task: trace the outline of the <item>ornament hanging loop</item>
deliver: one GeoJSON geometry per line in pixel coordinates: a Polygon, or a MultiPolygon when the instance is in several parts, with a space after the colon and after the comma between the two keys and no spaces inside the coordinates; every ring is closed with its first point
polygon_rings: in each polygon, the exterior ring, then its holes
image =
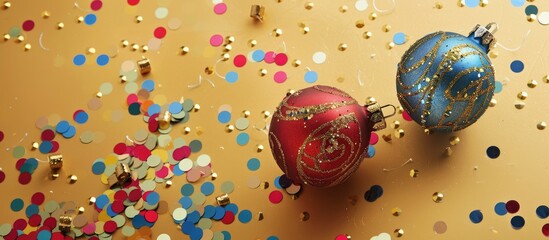
{"type": "Polygon", "coordinates": [[[386,118],[394,116],[396,113],[396,107],[393,105],[389,104],[382,106],[381,106],[377,103],[373,103],[366,106],[366,110],[370,113],[369,121],[373,123],[373,131],[377,131],[386,128],[386,124],[385,120],[386,118]],[[383,111],[384,108],[391,108],[393,109],[392,113],[388,114],[384,114],[383,111]]]}

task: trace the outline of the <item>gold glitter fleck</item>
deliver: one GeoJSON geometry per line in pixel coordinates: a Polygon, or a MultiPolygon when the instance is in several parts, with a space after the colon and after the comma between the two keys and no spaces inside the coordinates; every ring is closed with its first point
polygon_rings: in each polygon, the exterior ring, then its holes
{"type": "Polygon", "coordinates": [[[35,150],[39,148],[39,143],[37,142],[33,142],[31,145],[31,150],[35,150]]]}
{"type": "Polygon", "coordinates": [[[549,75],[545,75],[545,77],[544,75],[542,79],[545,83],[549,83],[549,75]]]}
{"type": "Polygon", "coordinates": [[[305,211],[301,213],[300,216],[300,220],[302,221],[306,221],[310,219],[310,214],[307,212],[305,211]]]}
{"type": "Polygon", "coordinates": [[[78,214],[83,214],[85,212],[85,208],[81,206],[81,207],[78,208],[78,214]]]}
{"type": "Polygon", "coordinates": [[[128,46],[129,45],[129,41],[125,40],[121,40],[120,45],[124,48],[128,46]]]}
{"type": "Polygon", "coordinates": [[[391,41],[392,42],[388,42],[386,45],[386,48],[389,49],[389,50],[394,48],[395,47],[395,43],[391,41]]]}
{"type": "Polygon", "coordinates": [[[199,104],[195,104],[193,108],[194,113],[195,112],[198,112],[200,110],[201,106],[199,104]]]}
{"type": "Polygon", "coordinates": [[[442,9],[443,8],[443,4],[438,1],[436,1],[434,7],[434,8],[438,9],[442,9]]]}
{"type": "Polygon", "coordinates": [[[435,192],[434,194],[433,192],[432,199],[435,203],[439,203],[443,200],[444,196],[443,193],[439,192],[435,192]]]}
{"type": "Polygon", "coordinates": [[[204,71],[207,75],[209,75],[213,74],[213,67],[209,66],[205,68],[204,71]]]}
{"type": "Polygon", "coordinates": [[[223,50],[224,52],[228,52],[232,50],[232,45],[230,44],[225,44],[223,50]]]}
{"type": "Polygon", "coordinates": [[[305,9],[310,10],[314,7],[314,3],[310,2],[306,2],[305,5],[305,9]]]}
{"type": "Polygon", "coordinates": [[[131,47],[132,52],[133,51],[137,51],[139,49],[139,45],[135,43],[133,43],[131,47]]]}
{"type": "Polygon", "coordinates": [[[78,18],[77,16],[76,22],[79,23],[83,22],[84,21],[84,17],[83,16],[79,16],[78,18]]]}
{"type": "Polygon", "coordinates": [[[497,104],[497,100],[493,98],[492,98],[489,104],[490,107],[495,107],[497,104]]]}
{"type": "Polygon", "coordinates": [[[538,84],[539,83],[535,80],[530,80],[527,84],[528,87],[531,88],[535,88],[538,84]]]}
{"type": "Polygon", "coordinates": [[[11,36],[7,33],[6,32],[3,36],[4,41],[9,41],[7,40],[11,39],[11,36]]]}
{"type": "Polygon", "coordinates": [[[87,53],[90,54],[95,54],[96,53],[96,49],[92,47],[91,47],[87,49],[87,53]]]}
{"type": "Polygon", "coordinates": [[[89,205],[91,205],[95,203],[96,202],[96,198],[94,197],[89,197],[88,200],[89,205]]]}
{"type": "Polygon", "coordinates": [[[264,189],[268,189],[270,185],[269,182],[265,181],[261,183],[260,186],[260,187],[264,189]]]}
{"type": "Polygon", "coordinates": [[[190,50],[188,46],[181,46],[180,49],[180,55],[185,55],[190,52],[188,51],[190,50]]]}
{"type": "Polygon", "coordinates": [[[143,17],[139,15],[135,17],[135,22],[137,23],[141,23],[143,21],[143,17]]]}
{"type": "Polygon", "coordinates": [[[391,26],[387,24],[386,24],[382,26],[382,31],[385,32],[389,32],[391,30],[391,26]]]}
{"type": "Polygon", "coordinates": [[[252,113],[248,110],[244,110],[242,113],[242,115],[246,118],[248,118],[251,114],[252,113]]]}
{"type": "Polygon", "coordinates": [[[148,46],[146,45],[142,45],[141,48],[141,52],[145,53],[146,52],[148,51],[148,46]]]}
{"type": "Polygon", "coordinates": [[[453,151],[451,147],[446,147],[443,153],[444,156],[448,157],[452,155],[453,153],[453,151]]]}
{"type": "Polygon", "coordinates": [[[74,184],[75,183],[78,181],[78,177],[75,175],[69,175],[68,177],[68,181],[70,184],[74,184]]]}
{"type": "Polygon", "coordinates": [[[394,207],[392,210],[392,215],[395,216],[400,216],[402,212],[402,209],[398,207],[394,207]]]}
{"type": "Polygon", "coordinates": [[[29,51],[32,47],[30,43],[26,43],[28,44],[25,44],[24,49],[25,51],[29,51]]]}
{"type": "Polygon", "coordinates": [[[191,132],[191,128],[187,126],[187,127],[184,128],[183,133],[185,134],[189,134],[191,132]]]}
{"type": "Polygon", "coordinates": [[[64,23],[62,22],[58,22],[57,25],[57,29],[59,29],[59,30],[64,28],[64,23]]]}
{"type": "Polygon", "coordinates": [[[369,15],[369,19],[373,21],[374,20],[377,18],[377,14],[376,13],[372,13],[369,15]]]}
{"type": "Polygon", "coordinates": [[[521,100],[525,100],[528,96],[527,92],[522,91],[517,94],[517,98],[521,100]]]}
{"type": "Polygon", "coordinates": [[[263,117],[263,118],[267,118],[271,115],[270,111],[265,110],[261,112],[261,113],[263,117]]]}
{"type": "Polygon", "coordinates": [[[43,11],[41,14],[42,18],[46,19],[50,17],[51,15],[49,11],[43,11]]]}
{"type": "Polygon", "coordinates": [[[398,129],[400,126],[400,122],[398,120],[394,120],[391,124],[391,128],[396,129],[398,129]]]}
{"type": "Polygon", "coordinates": [[[282,29],[278,28],[274,28],[276,29],[273,29],[273,35],[276,37],[278,37],[282,35],[283,33],[282,29]]]}
{"type": "Polygon", "coordinates": [[[390,143],[392,142],[392,135],[388,134],[386,134],[388,135],[384,134],[383,133],[382,138],[385,142],[390,143]]]}
{"type": "Polygon", "coordinates": [[[11,7],[11,3],[8,1],[4,1],[2,7],[5,11],[6,10],[10,8],[11,7]]]}
{"type": "Polygon", "coordinates": [[[360,19],[361,20],[357,20],[355,23],[355,26],[358,28],[362,28],[366,25],[365,24],[364,20],[360,19]]]}
{"type": "Polygon", "coordinates": [[[428,135],[432,134],[430,133],[432,132],[428,129],[424,129],[424,133],[428,135]]]}
{"type": "Polygon", "coordinates": [[[127,77],[124,75],[119,75],[119,80],[120,78],[121,83],[123,83],[127,81],[127,77]]]}
{"type": "Polygon", "coordinates": [[[167,180],[165,183],[165,187],[168,188],[172,186],[173,184],[174,183],[170,180],[167,180]]]}
{"type": "Polygon", "coordinates": [[[216,172],[213,172],[211,175],[211,179],[212,181],[217,179],[218,175],[216,172]]]}
{"type": "Polygon", "coordinates": [[[262,152],[264,150],[264,146],[262,144],[258,144],[257,146],[257,150],[255,151],[259,152],[262,152]]]}
{"type": "Polygon", "coordinates": [[[307,26],[305,26],[301,28],[301,30],[302,34],[306,34],[310,32],[310,28],[307,26]]]}
{"type": "Polygon", "coordinates": [[[404,137],[404,130],[402,129],[397,129],[399,130],[395,130],[394,135],[397,139],[399,139],[403,137],[404,137]]]}
{"type": "Polygon", "coordinates": [[[395,229],[394,231],[394,235],[399,238],[403,236],[404,234],[404,230],[402,229],[395,229]]]}
{"type": "Polygon", "coordinates": [[[17,35],[16,42],[19,43],[20,43],[24,41],[25,39],[25,37],[21,35],[19,35],[18,37],[17,35]]]}
{"type": "Polygon", "coordinates": [[[301,65],[301,61],[299,59],[295,59],[294,61],[293,59],[292,65],[293,67],[297,67],[301,65]]]}
{"type": "Polygon", "coordinates": [[[101,93],[100,91],[96,93],[96,97],[99,98],[101,98],[103,96],[102,91],[101,93]]]}
{"type": "Polygon", "coordinates": [[[235,125],[230,124],[226,125],[225,130],[228,134],[229,133],[233,131],[234,131],[235,127],[233,126],[235,125]]]}
{"type": "Polygon", "coordinates": [[[230,54],[226,53],[224,53],[220,56],[222,57],[222,61],[226,61],[230,59],[230,54]]]}
{"type": "Polygon", "coordinates": [[[342,5],[338,8],[339,12],[343,13],[347,12],[348,8],[348,6],[346,5],[342,5]]]}
{"type": "Polygon", "coordinates": [[[540,122],[537,124],[537,129],[542,130],[544,130],[545,129],[547,125],[546,122],[542,122],[544,121],[540,122]]]}
{"type": "Polygon", "coordinates": [[[450,139],[450,144],[454,146],[459,144],[460,142],[460,138],[457,136],[452,136],[450,139]]]}
{"type": "Polygon", "coordinates": [[[481,0],[480,3],[481,8],[482,7],[486,7],[487,6],[489,1],[487,0],[481,0]]]}
{"type": "Polygon", "coordinates": [[[258,212],[258,213],[257,217],[258,221],[262,221],[264,219],[264,215],[263,212],[258,212]]]}
{"type": "Polygon", "coordinates": [[[526,105],[525,103],[521,101],[517,101],[516,103],[515,101],[515,108],[521,110],[519,109],[523,109],[526,105]]]}
{"type": "Polygon", "coordinates": [[[465,0],[458,0],[457,2],[457,6],[462,7],[466,6],[465,5],[465,0]]]}
{"type": "Polygon", "coordinates": [[[229,44],[235,42],[235,40],[236,40],[234,36],[227,36],[225,39],[225,43],[229,44]]]}
{"type": "Polygon", "coordinates": [[[419,170],[415,169],[411,169],[409,173],[410,177],[415,178],[417,178],[419,175],[419,170]]]}
{"type": "Polygon", "coordinates": [[[345,51],[348,47],[348,45],[344,43],[340,43],[338,46],[338,50],[341,51],[345,51]]]}
{"type": "Polygon", "coordinates": [[[530,14],[527,16],[527,20],[530,22],[533,22],[537,20],[537,16],[534,14],[530,14]]]}
{"type": "Polygon", "coordinates": [[[267,74],[267,70],[262,68],[262,69],[259,70],[258,73],[259,76],[265,76],[267,74]]]}
{"type": "Polygon", "coordinates": [[[257,44],[257,40],[252,39],[248,41],[248,46],[251,47],[255,47],[257,44]]]}
{"type": "Polygon", "coordinates": [[[369,31],[363,33],[363,38],[366,39],[370,39],[373,35],[373,33],[369,31]]]}
{"type": "Polygon", "coordinates": [[[255,4],[251,6],[250,13],[250,17],[254,18],[254,20],[257,20],[261,22],[263,20],[265,12],[265,7],[260,5],[255,5],[255,4]]]}

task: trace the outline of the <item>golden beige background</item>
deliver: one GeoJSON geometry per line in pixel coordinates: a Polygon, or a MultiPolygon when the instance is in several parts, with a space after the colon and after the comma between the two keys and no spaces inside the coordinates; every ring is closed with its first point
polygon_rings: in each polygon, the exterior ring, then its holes
{"type": "MultiPolygon", "coordinates": [[[[190,97],[202,107],[187,124],[178,124],[171,133],[172,137],[182,137],[188,142],[196,138],[203,142],[202,152],[212,156],[212,166],[219,176],[214,182],[217,191],[206,200],[212,205],[222,182],[231,179],[237,186],[230,200],[253,213],[264,212],[265,220],[242,224],[237,221],[228,226],[216,221],[212,229],[230,231],[234,239],[264,239],[275,234],[281,239],[334,239],[337,234],[348,234],[354,239],[368,239],[383,232],[391,233],[400,228],[406,232],[400,239],[544,239],[540,228],[549,221],[538,218],[535,213],[537,206],[549,203],[547,130],[537,130],[536,123],[549,120],[547,105],[549,87],[541,79],[549,72],[548,27],[525,19],[524,6],[534,3],[541,11],[549,11],[547,1],[535,1],[517,9],[507,0],[490,1],[486,7],[458,7],[456,1],[397,1],[393,11],[379,14],[376,20],[368,20],[369,13],[375,12],[371,0],[367,11],[359,12],[354,8],[355,1],[251,1],[247,0],[227,1],[228,9],[224,15],[214,15],[212,1],[143,1],[136,7],[127,6],[126,1],[104,1],[103,8],[96,13],[98,20],[92,27],[76,21],[77,17],[87,15],[90,1],[76,1],[81,10],[71,1],[11,1],[13,7],[0,11],[0,30],[4,32],[28,19],[36,21],[34,30],[24,33],[25,41],[17,44],[13,39],[0,43],[2,90],[0,97],[0,129],[7,135],[0,145],[0,166],[8,176],[0,186],[0,223],[10,223],[24,216],[24,212],[13,213],[8,205],[16,196],[28,203],[33,192],[43,191],[47,200],[74,201],[85,207],[90,218],[93,209],[87,205],[87,198],[101,194],[107,187],[91,171],[92,162],[111,153],[114,145],[146,125],[140,116],[130,116],[126,110],[124,85],[119,83],[118,74],[122,62],[147,56],[152,62],[152,73],[145,78],[153,78],[158,85],[151,96],[164,94],[169,102],[190,97]],[[398,104],[395,88],[396,65],[404,51],[416,40],[431,32],[441,30],[467,34],[477,23],[498,22],[499,30],[495,35],[500,43],[512,48],[520,45],[527,32],[531,31],[519,50],[512,52],[496,47],[492,61],[496,70],[496,80],[504,82],[503,91],[493,96],[498,101],[477,123],[463,131],[451,134],[426,135],[417,124],[404,121],[400,114],[387,121],[399,120],[406,136],[388,143],[381,139],[382,134],[393,134],[394,129],[381,130],[374,158],[365,160],[355,175],[345,184],[327,189],[306,188],[296,201],[285,193],[283,202],[275,206],[268,201],[274,178],[281,174],[270,153],[266,136],[249,128],[252,139],[246,147],[238,146],[235,141],[237,131],[228,134],[217,120],[217,108],[225,103],[232,106],[232,124],[245,109],[251,111],[251,123],[261,128],[265,123],[260,115],[263,110],[273,111],[288,89],[296,89],[312,86],[302,79],[307,67],[319,73],[317,84],[331,85],[346,91],[361,102],[371,95],[383,104],[398,104]],[[18,172],[10,149],[19,144],[27,148],[27,157],[47,158],[37,151],[30,151],[31,143],[41,138],[34,122],[43,115],[51,119],[72,119],[72,113],[81,107],[90,113],[89,123],[78,125],[76,138],[66,140],[57,135],[65,161],[61,179],[48,180],[49,166],[41,163],[29,185],[21,186],[17,181],[18,172]],[[223,49],[209,46],[211,34],[235,37],[230,61],[218,63],[216,69],[220,74],[235,69],[231,57],[258,49],[283,52],[285,43],[290,61],[284,67],[252,62],[237,71],[241,78],[233,85],[214,75],[206,75],[204,69],[215,65],[223,49]],[[176,31],[169,30],[158,51],[133,52],[119,44],[122,39],[141,45],[148,43],[156,26],[166,26],[171,18],[179,18],[183,25],[176,31]],[[494,204],[513,199],[522,204],[519,213],[526,221],[524,228],[515,231],[510,224],[511,215],[497,216],[493,210],[494,204]],[[114,93],[101,98],[103,107],[96,111],[87,110],[87,104],[104,81],[114,83],[114,93]],[[374,183],[384,187],[384,195],[373,203],[366,202],[362,195],[374,183]],[[251,4],[265,5],[266,13],[263,23],[256,23],[248,16],[251,4]],[[256,175],[272,184],[269,189],[250,189],[245,185],[248,178],[256,175]],[[386,46],[396,32],[403,32],[409,37],[407,43],[387,50],[386,46]],[[87,54],[87,63],[80,67],[72,65],[73,55],[85,53],[90,46],[98,50],[96,54],[87,54]],[[99,67],[94,61],[99,53],[116,54],[107,66],[99,67]],[[96,140],[89,145],[81,144],[78,138],[83,131],[94,131],[96,140]],[[453,135],[462,139],[448,158],[442,155],[453,135]],[[261,159],[261,168],[256,172],[247,171],[246,162],[251,156],[261,159]],[[525,109],[517,110],[514,106],[519,91],[528,91],[525,109]],[[468,214],[478,208],[485,214],[481,224],[470,223],[468,214]],[[271,77],[278,70],[285,70],[290,78],[283,84],[276,84],[271,77]],[[484,151],[493,144],[501,149],[501,157],[489,160],[484,151]],[[527,66],[522,73],[513,73],[508,65],[518,58],[527,66]],[[446,233],[438,235],[433,231],[433,223],[444,220],[449,227],[446,233]],[[328,59],[322,64],[313,63],[312,56],[315,51],[325,51],[328,59]],[[155,18],[154,10],[161,6],[169,8],[168,18],[161,20],[155,18]],[[215,83],[215,87],[205,82],[192,90],[187,86],[197,82],[199,74],[215,83]],[[431,194],[441,191],[445,197],[441,203],[432,202],[431,194]],[[70,184],[63,179],[70,174],[78,175],[78,183],[70,184]],[[402,209],[402,216],[393,217],[390,210],[396,206],[402,209]],[[190,47],[190,52],[184,56],[177,54],[182,45],[190,47]],[[414,162],[389,172],[382,169],[398,167],[410,158],[414,162]],[[525,84],[535,78],[540,84],[532,90],[525,84]],[[311,214],[308,222],[299,220],[303,210],[311,214]],[[303,23],[311,29],[307,35],[302,34],[299,23],[303,23]],[[419,178],[410,178],[409,169],[420,170],[419,178]],[[283,30],[282,36],[274,37],[271,31],[277,27],[283,30]],[[260,68],[268,69],[268,76],[260,77],[257,73],[260,68]],[[266,151],[256,153],[256,144],[266,145],[266,151]],[[144,21],[138,24],[133,21],[136,15],[143,15],[144,21]],[[255,49],[247,46],[250,39],[258,40],[255,49]],[[295,59],[301,60],[302,66],[292,67],[290,63],[295,59]],[[366,30],[374,34],[369,40],[361,37],[366,30]],[[40,17],[45,9],[51,13],[49,20],[40,17]],[[347,51],[337,51],[340,43],[348,44],[347,51]],[[355,26],[356,20],[364,20],[365,25],[362,29],[355,26]],[[48,51],[39,47],[40,33],[48,51]],[[355,195],[359,201],[353,206],[348,200],[355,195]],[[112,115],[124,115],[120,121],[112,121],[112,115]],[[184,136],[182,128],[191,127],[191,133],[184,136]],[[57,22],[64,22],[65,28],[57,31],[57,22]],[[311,10],[304,8],[307,2],[315,3],[311,10]],[[24,51],[25,42],[32,45],[31,51],[24,51]],[[391,25],[390,32],[383,32],[382,26],[391,25]],[[343,5],[349,6],[344,14],[338,9],[343,5]],[[442,5],[441,9],[435,8],[436,2],[442,5]]],[[[153,229],[153,237],[166,232],[174,239],[189,239],[176,228],[169,214],[163,214],[153,229]]],[[[171,188],[157,187],[162,199],[168,201],[172,210],[181,196],[179,189],[186,181],[184,177],[175,177],[171,188]]],[[[377,0],[379,9],[391,9],[391,1],[377,0]]]]}

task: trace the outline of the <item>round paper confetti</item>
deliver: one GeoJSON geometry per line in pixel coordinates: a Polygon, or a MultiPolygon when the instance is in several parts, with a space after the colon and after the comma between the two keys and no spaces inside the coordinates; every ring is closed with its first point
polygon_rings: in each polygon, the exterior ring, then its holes
{"type": "Polygon", "coordinates": [[[473,210],[475,211],[471,211],[470,215],[469,213],[469,218],[472,223],[476,224],[480,223],[483,219],[483,215],[481,211],[479,210],[473,210]]]}
{"type": "Polygon", "coordinates": [[[544,25],[548,25],[549,23],[549,12],[542,12],[538,14],[538,20],[540,24],[544,25]]]}
{"type": "Polygon", "coordinates": [[[235,66],[240,68],[241,67],[245,66],[247,61],[246,57],[244,55],[240,54],[234,57],[233,62],[235,66]]]}
{"type": "Polygon", "coordinates": [[[495,205],[494,209],[495,213],[500,216],[502,216],[506,214],[507,214],[506,204],[503,202],[499,202],[495,205]]]}
{"type": "Polygon", "coordinates": [[[524,64],[523,62],[519,60],[514,60],[516,61],[513,61],[510,65],[511,70],[516,73],[520,73],[521,72],[524,70],[524,64]]]}
{"type": "Polygon", "coordinates": [[[1,130],[0,132],[0,142],[2,142],[4,138],[4,134],[1,130]]]}
{"type": "Polygon", "coordinates": [[[247,133],[243,132],[241,133],[239,133],[236,139],[238,145],[242,146],[247,145],[250,139],[249,135],[247,133]]]}
{"type": "Polygon", "coordinates": [[[213,12],[217,14],[220,15],[224,14],[227,10],[227,5],[224,3],[219,3],[215,5],[213,10],[215,11],[213,12]]]}
{"type": "Polygon", "coordinates": [[[265,57],[265,52],[262,50],[258,50],[260,49],[256,50],[252,53],[252,58],[255,62],[259,62],[263,61],[263,60],[265,57]]]}
{"type": "Polygon", "coordinates": [[[86,61],[86,57],[82,54],[77,54],[79,55],[75,55],[75,57],[73,59],[73,64],[77,66],[79,66],[83,65],[86,61]]]}
{"type": "Polygon", "coordinates": [[[317,81],[318,80],[318,76],[317,72],[313,71],[307,71],[304,76],[304,80],[308,83],[313,83],[317,81]]]}
{"type": "Polygon", "coordinates": [[[96,23],[97,19],[96,15],[94,14],[89,14],[85,16],[84,19],[85,24],[90,25],[92,25],[96,23]]]}
{"type": "Polygon", "coordinates": [[[480,4],[480,0],[465,0],[465,5],[472,8],[475,7],[476,7],[480,4]]]}
{"type": "Polygon", "coordinates": [[[283,71],[279,71],[275,73],[273,78],[276,83],[282,83],[286,81],[287,80],[287,76],[285,72],[283,71]]]}
{"type": "Polygon", "coordinates": [[[279,66],[283,66],[287,63],[288,59],[287,55],[283,53],[280,53],[275,55],[275,64],[279,66]]]}
{"type": "Polygon", "coordinates": [[[503,87],[503,85],[500,81],[496,81],[495,84],[495,86],[494,93],[498,93],[502,91],[503,87]]]}
{"type": "Polygon", "coordinates": [[[248,160],[247,165],[248,169],[251,171],[255,171],[259,169],[260,167],[260,163],[259,159],[255,158],[252,158],[248,160]]]}
{"type": "Polygon", "coordinates": [[[163,7],[160,7],[155,10],[155,17],[158,19],[163,19],[167,17],[168,16],[168,12],[169,12],[167,8],[163,7]]]}
{"type": "Polygon", "coordinates": [[[247,210],[242,210],[238,215],[238,220],[242,223],[246,223],[250,222],[252,218],[252,214],[251,211],[247,210]]]}
{"type": "Polygon", "coordinates": [[[215,47],[222,45],[223,41],[223,37],[221,35],[217,34],[210,36],[210,44],[215,47]]]}
{"type": "MultiPolygon", "coordinates": [[[[74,121],[78,123],[79,124],[83,124],[87,122],[89,117],[87,113],[85,111],[81,110],[75,112],[74,117],[74,121]]],[[[69,128],[70,130],[70,127],[69,128]]]]}
{"type": "Polygon", "coordinates": [[[22,25],[22,29],[25,31],[29,31],[33,30],[33,29],[35,25],[34,21],[30,20],[25,20],[27,21],[24,21],[22,25]]]}
{"type": "Polygon", "coordinates": [[[359,11],[365,11],[368,7],[368,2],[365,0],[357,0],[355,3],[355,8],[359,11]]]}
{"type": "Polygon", "coordinates": [[[402,32],[397,32],[399,33],[395,33],[393,37],[393,42],[398,45],[401,45],[405,43],[406,41],[406,35],[402,32]]]}
{"type": "Polygon", "coordinates": [[[530,5],[525,8],[525,13],[526,15],[530,15],[532,14],[536,15],[538,14],[538,10],[537,6],[533,5],[530,5]]]}
{"type": "Polygon", "coordinates": [[[158,39],[162,39],[166,36],[167,32],[165,28],[163,27],[157,27],[154,31],[154,37],[158,39]]]}
{"type": "Polygon", "coordinates": [[[97,11],[101,9],[102,7],[102,1],[98,0],[95,0],[90,3],[90,7],[93,11],[97,11]]]}
{"type": "Polygon", "coordinates": [[[494,159],[499,157],[500,155],[500,149],[496,146],[491,146],[487,148],[486,153],[489,158],[494,159]]]}
{"type": "Polygon", "coordinates": [[[542,231],[543,235],[547,237],[549,237],[549,224],[545,224],[544,226],[543,224],[542,231]]]}
{"type": "Polygon", "coordinates": [[[515,200],[511,200],[507,202],[505,206],[508,213],[509,213],[513,214],[518,212],[520,208],[520,204],[515,200]]]}
{"type": "Polygon", "coordinates": [[[513,217],[512,217],[510,222],[511,222],[512,227],[517,230],[521,229],[525,224],[525,219],[523,217],[519,216],[515,216],[513,217]]]}
{"type": "Polygon", "coordinates": [[[434,224],[433,229],[436,234],[442,234],[446,232],[447,230],[447,226],[446,222],[442,221],[438,221],[434,224]]]}
{"type": "Polygon", "coordinates": [[[269,195],[269,201],[274,204],[277,204],[281,202],[283,198],[283,196],[282,192],[278,190],[273,190],[269,195]]]}
{"type": "Polygon", "coordinates": [[[238,79],[238,73],[237,73],[233,71],[229,71],[225,76],[226,81],[229,83],[235,83],[238,79]]]}
{"type": "Polygon", "coordinates": [[[15,198],[11,203],[10,206],[11,210],[15,212],[18,212],[22,210],[24,206],[24,202],[23,200],[19,198],[15,198]]]}
{"type": "Polygon", "coordinates": [[[204,195],[208,196],[212,194],[213,193],[215,188],[213,183],[211,182],[204,182],[201,187],[201,191],[204,195]]]}
{"type": "Polygon", "coordinates": [[[515,7],[521,7],[525,4],[525,0],[510,0],[512,5],[515,7]]]}
{"type": "Polygon", "coordinates": [[[226,181],[222,183],[220,188],[222,193],[230,194],[231,193],[234,191],[234,183],[231,181],[226,181]]]}
{"type": "Polygon", "coordinates": [[[549,217],[549,207],[545,206],[546,205],[543,205],[539,206],[536,210],[536,214],[540,219],[544,219],[548,217],[549,217]]]}
{"type": "Polygon", "coordinates": [[[321,64],[325,62],[326,60],[326,53],[319,51],[320,52],[315,52],[312,57],[313,62],[318,63],[316,64],[321,64]]]}
{"type": "Polygon", "coordinates": [[[184,196],[191,196],[193,194],[194,190],[194,186],[191,184],[184,184],[181,189],[181,194],[184,196]]]}

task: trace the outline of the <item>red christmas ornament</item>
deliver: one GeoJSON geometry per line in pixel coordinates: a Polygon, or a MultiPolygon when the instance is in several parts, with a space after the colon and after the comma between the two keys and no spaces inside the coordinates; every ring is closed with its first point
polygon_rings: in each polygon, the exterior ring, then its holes
{"type": "Polygon", "coordinates": [[[325,86],[313,86],[288,95],[284,98],[273,115],[269,131],[269,142],[274,157],[282,171],[294,182],[307,184],[318,187],[328,187],[336,185],[345,181],[357,170],[367,151],[371,132],[377,130],[385,128],[384,117],[378,104],[362,106],[354,99],[346,93],[336,88],[325,86]]]}

